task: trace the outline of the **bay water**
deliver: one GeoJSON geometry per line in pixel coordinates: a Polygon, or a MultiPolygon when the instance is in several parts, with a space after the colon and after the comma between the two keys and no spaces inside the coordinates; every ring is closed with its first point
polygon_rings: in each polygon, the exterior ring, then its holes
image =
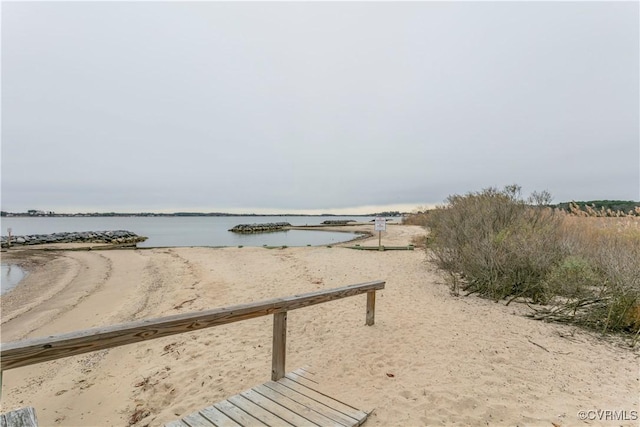
{"type": "Polygon", "coordinates": [[[127,230],[148,238],[145,242],[139,243],[138,247],[207,246],[283,246],[328,245],[353,239],[357,234],[351,233],[308,230],[295,230],[250,234],[239,234],[228,231],[236,225],[241,224],[287,222],[294,226],[317,225],[326,220],[354,220],[358,222],[370,222],[374,217],[316,216],[164,216],[160,217],[142,216],[129,216],[125,217],[3,217],[0,222],[1,234],[7,235],[7,229],[11,227],[13,236],[67,232],[121,230],[127,230]]]}
{"type": "Polygon", "coordinates": [[[15,286],[24,278],[26,274],[19,266],[11,264],[0,264],[0,294],[3,294],[15,286]]]}
{"type": "MultiPolygon", "coordinates": [[[[2,235],[8,235],[7,229],[11,228],[13,236],[70,232],[120,230],[127,230],[149,238],[144,242],[138,243],[138,247],[227,246],[308,246],[328,245],[350,240],[358,236],[354,233],[307,230],[291,230],[266,233],[246,234],[233,233],[228,230],[239,224],[287,222],[294,226],[317,225],[326,220],[353,220],[357,222],[370,222],[374,217],[316,216],[165,216],[161,217],[141,216],[129,216],[125,217],[1,217],[0,224],[2,235]]],[[[26,274],[19,266],[5,263],[1,263],[0,282],[2,295],[18,284],[26,274]]]]}

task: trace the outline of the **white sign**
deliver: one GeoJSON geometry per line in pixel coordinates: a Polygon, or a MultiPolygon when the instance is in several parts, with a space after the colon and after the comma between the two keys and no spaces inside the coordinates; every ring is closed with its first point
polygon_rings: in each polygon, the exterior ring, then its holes
{"type": "Polygon", "coordinates": [[[377,231],[386,231],[386,219],[383,217],[376,217],[375,220],[375,225],[374,230],[377,231]]]}

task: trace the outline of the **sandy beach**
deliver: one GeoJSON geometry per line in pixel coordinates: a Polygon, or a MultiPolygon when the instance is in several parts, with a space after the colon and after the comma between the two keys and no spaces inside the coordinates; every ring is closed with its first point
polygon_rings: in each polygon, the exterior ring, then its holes
{"type": "MultiPolygon", "coordinates": [[[[333,247],[263,248],[171,248],[124,250],[60,251],[12,250],[2,254],[3,261],[21,263],[30,272],[21,284],[1,298],[1,325],[2,343],[124,322],[203,310],[376,280],[386,280],[386,289],[377,293],[375,326],[364,326],[366,297],[362,295],[292,311],[288,314],[287,371],[310,365],[321,380],[321,389],[366,411],[374,410],[364,426],[483,425],[515,426],[638,425],[639,397],[639,352],[622,347],[616,339],[604,340],[568,325],[549,324],[523,317],[529,308],[516,302],[508,306],[479,298],[452,296],[438,271],[427,260],[426,251],[358,251],[337,245],[333,247]],[[625,411],[627,420],[579,420],[578,411],[625,411]]],[[[42,426],[156,426],[168,422],[270,379],[272,320],[269,316],[12,370],[3,373],[2,412],[25,406],[34,406],[42,426]]],[[[407,245],[425,230],[417,226],[389,225],[381,238],[384,245],[407,245]]],[[[377,246],[377,235],[357,243],[377,246]]],[[[349,228],[373,229],[370,225],[349,228]]]]}

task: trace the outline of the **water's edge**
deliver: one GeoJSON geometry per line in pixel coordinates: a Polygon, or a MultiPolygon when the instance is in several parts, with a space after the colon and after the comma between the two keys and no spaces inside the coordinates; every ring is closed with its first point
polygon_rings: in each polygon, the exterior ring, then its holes
{"type": "MultiPolygon", "coordinates": [[[[92,230],[128,230],[137,235],[148,237],[147,241],[138,243],[138,247],[179,247],[272,246],[316,246],[340,243],[358,238],[357,234],[343,230],[338,231],[339,227],[333,226],[328,230],[320,224],[325,220],[335,220],[342,217],[281,217],[277,220],[290,222],[292,226],[287,230],[268,233],[240,234],[228,231],[240,222],[246,222],[247,218],[229,217],[33,217],[2,217],[2,231],[12,229],[12,235],[28,236],[36,234],[48,234],[68,232],[80,232],[92,230]]],[[[266,217],[251,217],[257,223],[272,222],[274,218],[266,217]]],[[[352,219],[358,223],[365,224],[369,223],[370,218],[357,217],[352,219]]]]}
{"type": "Polygon", "coordinates": [[[8,264],[2,263],[0,266],[1,273],[0,278],[0,295],[4,294],[15,287],[26,277],[28,273],[16,264],[8,264]]]}

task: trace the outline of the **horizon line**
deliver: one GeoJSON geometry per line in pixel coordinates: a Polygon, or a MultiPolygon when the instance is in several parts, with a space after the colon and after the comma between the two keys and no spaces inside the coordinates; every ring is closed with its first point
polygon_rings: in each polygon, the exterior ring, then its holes
{"type": "Polygon", "coordinates": [[[53,212],[57,215],[92,214],[101,213],[134,214],[174,214],[178,213],[199,214],[217,214],[240,215],[273,216],[295,215],[316,216],[330,215],[339,216],[357,216],[368,215],[381,212],[412,212],[428,207],[437,206],[434,204],[406,203],[402,204],[389,204],[354,206],[343,208],[300,209],[264,208],[253,207],[239,208],[228,208],[194,207],[190,209],[171,207],[148,210],[137,208],[136,209],[119,207],[114,208],[79,206],[60,207],[55,205],[45,209],[39,208],[34,208],[19,210],[15,209],[9,210],[2,209],[3,212],[12,213],[26,213],[30,210],[45,212],[53,212]]]}

